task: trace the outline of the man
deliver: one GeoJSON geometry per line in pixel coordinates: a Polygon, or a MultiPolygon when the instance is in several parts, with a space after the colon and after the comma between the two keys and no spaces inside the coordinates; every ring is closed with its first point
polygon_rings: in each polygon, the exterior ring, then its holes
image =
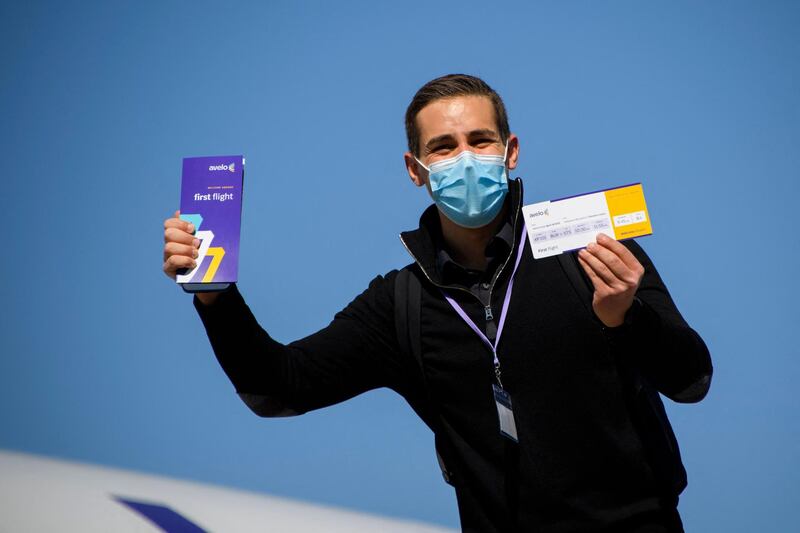
{"type": "MultiPolygon", "coordinates": [[[[699,401],[706,393],[711,374],[710,356],[702,340],[682,319],[649,259],[635,242],[620,243],[603,235],[574,258],[586,276],[586,300],[563,258],[532,259],[521,214],[522,180],[508,181],[508,172],[518,165],[519,139],[511,133],[501,98],[482,80],[472,76],[450,75],[430,81],[417,92],[406,113],[409,150],[404,156],[409,176],[417,187],[425,186],[435,203],[422,214],[419,229],[400,235],[414,263],[377,278],[323,330],[286,346],[275,341],[259,326],[235,286],[224,293],[197,294],[194,302],[219,362],[245,403],[260,416],[292,416],[339,402],[371,389],[386,386],[401,394],[434,432],[446,479],[455,487],[464,531],[683,531],[676,508],[682,469],[674,443],[667,438],[667,456],[653,452],[650,442],[671,432],[656,395],[656,415],[642,416],[644,391],[655,389],[677,401],[699,401]],[[418,291],[396,291],[399,280],[418,291]],[[399,331],[412,331],[408,343],[399,331]],[[416,342],[420,356],[408,348],[416,342]]],[[[198,244],[189,225],[175,215],[165,222],[164,271],[173,278],[177,269],[192,267],[198,244]]]]}

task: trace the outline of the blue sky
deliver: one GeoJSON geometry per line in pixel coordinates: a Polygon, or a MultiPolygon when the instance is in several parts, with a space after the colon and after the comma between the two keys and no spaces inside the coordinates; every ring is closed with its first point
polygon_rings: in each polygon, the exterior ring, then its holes
{"type": "Polygon", "coordinates": [[[292,419],[262,420],[247,411],[218,367],[189,298],[161,274],[162,221],[177,208],[182,156],[245,153],[247,160],[239,286],[264,328],[285,343],[324,327],[373,277],[410,261],[396,235],[413,226],[430,199],[408,181],[402,164],[404,109],[420,84],[445,73],[466,72],[484,77],[503,97],[520,144],[527,203],[642,180],[655,232],[642,240],[688,322],[705,338],[714,359],[716,376],[709,397],[699,405],[668,405],[691,480],[680,505],[688,531],[786,531],[800,502],[800,420],[795,389],[800,377],[796,336],[800,248],[795,227],[800,175],[800,10],[794,2],[586,2],[437,3],[433,2],[71,3],[7,2],[0,5],[0,106],[4,248],[0,348],[0,447],[125,467],[456,526],[455,497],[439,477],[430,434],[398,396],[378,390],[329,409],[292,419]]]}

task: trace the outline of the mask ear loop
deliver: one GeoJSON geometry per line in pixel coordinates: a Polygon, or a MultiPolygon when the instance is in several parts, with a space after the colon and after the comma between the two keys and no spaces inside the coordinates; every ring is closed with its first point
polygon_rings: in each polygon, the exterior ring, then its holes
{"type": "Polygon", "coordinates": [[[430,172],[430,168],[428,167],[423,163],[415,156],[414,157],[414,158],[421,167],[425,169],[429,174],[430,172]]]}
{"type": "Polygon", "coordinates": [[[504,153],[504,168],[506,175],[506,181],[508,181],[510,176],[510,173],[507,164],[507,154],[509,143],[509,139],[507,139],[505,144],[504,153]]]}

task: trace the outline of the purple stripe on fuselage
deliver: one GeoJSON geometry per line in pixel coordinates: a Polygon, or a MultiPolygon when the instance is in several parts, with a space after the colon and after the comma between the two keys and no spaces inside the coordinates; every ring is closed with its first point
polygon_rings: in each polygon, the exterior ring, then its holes
{"type": "Polygon", "coordinates": [[[147,503],[128,499],[112,495],[114,499],[125,505],[143,516],[163,530],[168,533],[208,533],[204,529],[197,525],[167,506],[153,503],[147,503]]]}

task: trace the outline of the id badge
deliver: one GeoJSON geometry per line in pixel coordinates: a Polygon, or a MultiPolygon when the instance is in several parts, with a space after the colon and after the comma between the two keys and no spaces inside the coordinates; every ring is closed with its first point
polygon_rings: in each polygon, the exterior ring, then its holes
{"type": "Polygon", "coordinates": [[[518,442],[517,430],[513,414],[511,399],[509,394],[502,388],[495,384],[492,385],[499,420],[500,432],[503,436],[510,439],[515,442],[518,442]]]}

